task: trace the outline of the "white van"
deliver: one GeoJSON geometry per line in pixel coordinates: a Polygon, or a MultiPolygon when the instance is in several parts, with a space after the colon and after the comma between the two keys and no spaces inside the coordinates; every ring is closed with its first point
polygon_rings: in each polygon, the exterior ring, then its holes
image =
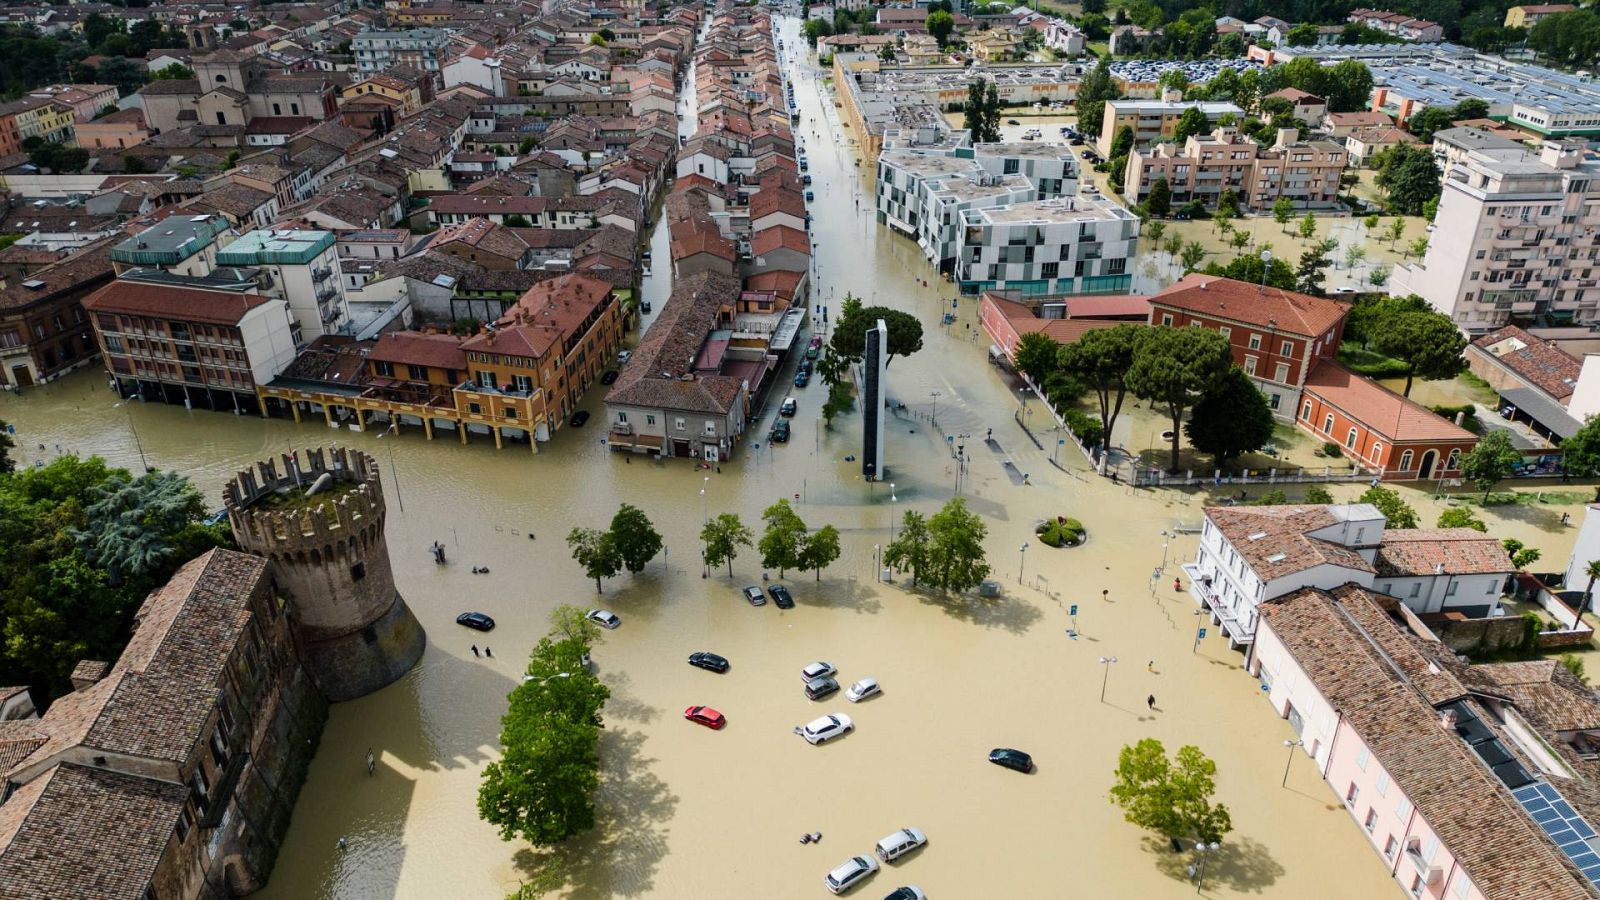
{"type": "Polygon", "coordinates": [[[795,399],[791,397],[787,397],[782,403],[779,411],[781,416],[790,417],[796,416],[797,411],[797,403],[795,399]]]}
{"type": "Polygon", "coordinates": [[[905,828],[896,831],[880,840],[876,846],[876,855],[885,862],[891,862],[911,852],[927,843],[927,836],[918,828],[905,828]]]}

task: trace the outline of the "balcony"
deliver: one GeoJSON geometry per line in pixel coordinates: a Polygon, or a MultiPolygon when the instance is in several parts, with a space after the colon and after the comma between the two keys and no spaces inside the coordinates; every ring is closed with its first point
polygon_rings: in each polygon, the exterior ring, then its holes
{"type": "Polygon", "coordinates": [[[321,282],[326,280],[331,277],[333,273],[331,267],[318,267],[312,270],[312,278],[314,282],[321,282]]]}
{"type": "Polygon", "coordinates": [[[528,399],[538,395],[539,390],[521,391],[516,389],[485,386],[469,380],[457,386],[454,390],[481,395],[488,397],[497,397],[519,399],[528,399]]]}
{"type": "Polygon", "coordinates": [[[1233,641],[1238,644],[1249,644],[1253,642],[1253,630],[1249,623],[1237,616],[1234,612],[1213,589],[1213,578],[1193,563],[1185,563],[1181,567],[1190,580],[1190,592],[1198,604],[1219,620],[1233,641]]]}
{"type": "Polygon", "coordinates": [[[633,427],[630,423],[624,422],[615,422],[610,427],[610,433],[617,435],[629,436],[634,433],[633,427]]]}
{"type": "Polygon", "coordinates": [[[319,302],[326,302],[337,296],[337,289],[331,284],[320,289],[316,292],[316,296],[319,302]]]}

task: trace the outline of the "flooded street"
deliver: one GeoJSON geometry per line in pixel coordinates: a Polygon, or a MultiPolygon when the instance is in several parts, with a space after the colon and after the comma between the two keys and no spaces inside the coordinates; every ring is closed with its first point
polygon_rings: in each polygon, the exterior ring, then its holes
{"type": "MultiPolygon", "coordinates": [[[[119,408],[98,369],[0,402],[0,417],[16,425],[24,462],[67,449],[138,469],[140,445],[151,465],[185,472],[219,505],[223,480],[264,455],[335,441],[370,451],[383,467],[396,581],[430,636],[423,662],[397,685],[334,709],[264,900],[502,898],[544,857],[520,842],[504,842],[476,814],[479,772],[498,752],[499,717],[552,608],[561,603],[604,605],[624,620],[593,652],[612,697],[605,710],[599,827],[567,848],[572,897],[821,897],[824,873],[898,827],[918,826],[931,844],[854,892],[872,898],[913,882],[937,898],[1066,897],[1144,898],[1194,896],[1187,862],[1132,826],[1106,800],[1119,748],[1143,737],[1199,746],[1219,764],[1217,799],[1231,806],[1235,829],[1206,873],[1205,896],[1399,897],[1380,860],[1306,757],[1297,755],[1281,788],[1290,726],[1276,717],[1214,629],[1196,650],[1194,604],[1151,571],[1193,557],[1196,537],[1163,537],[1177,523],[1198,524],[1202,496],[1132,491],[1090,476],[1069,444],[1058,469],[1011,419],[1020,402],[1013,385],[988,364],[972,300],[959,300],[953,327],[935,326],[952,297],[911,243],[873,225],[850,146],[835,138],[836,112],[809,68],[797,86],[806,148],[816,180],[817,301],[834,308],[846,290],[922,317],[924,350],[889,366],[890,392],[910,413],[889,423],[888,456],[894,487],[859,480],[860,411],[820,428],[821,382],[793,391],[801,406],[792,442],[774,449],[764,440],[771,408],[720,473],[626,459],[604,447],[603,387],[586,397],[590,426],[563,429],[536,454],[408,432],[396,438],[150,404],[119,408]],[[873,551],[905,508],[932,513],[954,492],[957,472],[940,429],[975,450],[961,492],[989,524],[988,550],[1003,597],[991,602],[944,600],[874,580],[873,551]],[[762,576],[754,549],[704,580],[697,536],[704,515],[733,510],[752,526],[777,497],[790,497],[810,527],[834,523],[843,533],[843,557],[822,575],[787,573],[798,608],[748,607],[737,590],[762,576]],[[572,526],[603,526],[622,501],[642,507],[665,536],[667,553],[640,576],[611,579],[599,600],[562,541],[572,526]],[[861,704],[804,698],[797,670],[818,658],[838,665],[841,683],[876,677],[884,695],[861,704]],[[1034,522],[1058,514],[1080,517],[1090,530],[1088,546],[1054,551],[1033,539],[1034,522]],[[857,732],[826,747],[807,746],[790,728],[827,712],[853,715],[857,732]],[[1039,771],[1024,777],[984,761],[998,745],[1031,751],[1039,771]],[[715,705],[730,721],[719,733],[683,721],[689,704],[715,705]],[[733,670],[719,677],[684,664],[697,649],[727,655],[733,670]],[[500,626],[486,636],[453,624],[466,609],[489,613],[500,626]],[[426,547],[444,542],[451,564],[436,567],[426,547]],[[1032,484],[1016,485],[1001,466],[1009,458],[1032,484]],[[367,747],[380,759],[374,778],[363,771],[367,747]],[[493,647],[494,659],[473,658],[471,643],[493,647]],[[824,833],[820,847],[796,842],[807,831],[824,833]],[[1073,603],[1082,639],[1068,638],[1073,603]]],[[[661,309],[670,265],[661,228],[643,295],[661,309]]],[[[1566,557],[1572,535],[1543,535],[1546,558],[1566,557]]],[[[782,28],[790,48],[800,43],[795,21],[782,28]]],[[[1518,526],[1544,534],[1543,519],[1518,526]]]]}

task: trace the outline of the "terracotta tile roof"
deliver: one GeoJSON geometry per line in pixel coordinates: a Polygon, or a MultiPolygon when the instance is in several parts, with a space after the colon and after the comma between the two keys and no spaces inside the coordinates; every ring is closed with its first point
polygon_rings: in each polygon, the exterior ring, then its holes
{"type": "Polygon", "coordinates": [[[163,284],[159,285],[117,280],[84,298],[82,302],[85,308],[94,312],[105,312],[181,321],[226,325],[237,325],[249,311],[272,301],[267,297],[255,294],[204,290],[163,284]]]}
{"type": "Polygon", "coordinates": [[[65,763],[21,786],[0,809],[0,893],[7,897],[55,898],[59,900],[136,900],[145,896],[190,791],[185,785],[65,763]]]}
{"type": "Polygon", "coordinates": [[[1562,400],[1572,395],[1582,367],[1580,362],[1553,343],[1532,335],[1517,326],[1509,325],[1474,340],[1471,346],[1476,350],[1491,357],[1503,366],[1557,400],[1562,400]]]}
{"type": "Polygon", "coordinates": [[[992,303],[1019,336],[1030,333],[1040,332],[1063,344],[1074,343],[1090,330],[1113,327],[1123,324],[1135,324],[1106,319],[1041,319],[1034,309],[1024,304],[1009,300],[993,292],[984,294],[984,301],[992,303]]]}
{"type": "Polygon", "coordinates": [[[44,285],[38,288],[25,287],[19,282],[0,291],[0,309],[18,309],[40,301],[54,298],[66,292],[89,288],[109,280],[113,274],[110,252],[111,248],[125,239],[125,235],[118,233],[87,246],[67,258],[30,274],[25,281],[43,281],[44,285]]]}
{"type": "Polygon", "coordinates": [[[705,220],[684,220],[669,224],[671,239],[670,246],[671,256],[674,261],[685,259],[700,253],[707,253],[731,262],[738,258],[734,242],[721,236],[715,225],[705,220]]]}
{"type": "Polygon", "coordinates": [[[367,356],[368,360],[403,365],[415,365],[462,371],[466,370],[466,357],[461,347],[462,339],[454,335],[444,334],[428,334],[416,332],[391,332],[382,334],[367,356]]]}
{"type": "Polygon", "coordinates": [[[1576,678],[1554,659],[1472,665],[1469,669],[1495,686],[1502,693],[1510,697],[1538,729],[1555,732],[1564,732],[1600,729],[1600,708],[1591,689],[1576,678]]]}
{"type": "Polygon", "coordinates": [[[1428,661],[1381,610],[1378,598],[1352,584],[1329,593],[1309,588],[1261,604],[1262,621],[1282,642],[1319,691],[1354,730],[1479,890],[1494,900],[1538,897],[1542,900],[1576,900],[1594,897],[1556,848],[1513,801],[1497,779],[1456,735],[1439,727],[1438,698],[1453,686],[1463,695],[1466,689],[1439,666],[1440,683],[1425,693],[1410,686],[1384,660],[1399,653],[1402,673],[1428,661]],[[1382,644],[1369,643],[1363,633],[1386,635],[1382,644]]]}
{"type": "Polygon", "coordinates": [[[592,313],[612,295],[613,287],[609,282],[583,274],[573,273],[535,284],[495,322],[495,328],[472,337],[461,345],[461,350],[507,354],[539,359],[547,355],[555,347],[558,353],[565,340],[577,332],[592,313]]]}
{"type": "Polygon", "coordinates": [[[476,250],[493,254],[512,260],[519,260],[529,249],[526,243],[509,229],[484,218],[474,218],[458,224],[446,227],[435,235],[430,247],[436,250],[442,250],[448,245],[458,243],[468,245],[476,250]]]}
{"type": "Polygon", "coordinates": [[[1417,142],[1417,137],[1399,128],[1387,125],[1360,127],[1349,133],[1346,138],[1365,144],[1409,144],[1417,142]]]}
{"type": "Polygon", "coordinates": [[[1323,118],[1333,127],[1383,126],[1393,124],[1393,119],[1384,113],[1372,111],[1355,111],[1357,112],[1329,113],[1323,118]]]}
{"type": "Polygon", "coordinates": [[[800,282],[805,276],[804,272],[781,270],[769,270],[754,274],[746,279],[746,288],[755,291],[768,291],[787,301],[793,301],[800,282]]]}
{"type": "Polygon", "coordinates": [[[1149,299],[1154,306],[1172,308],[1198,315],[1231,320],[1308,338],[1318,338],[1341,323],[1349,309],[1335,301],[1270,287],[1263,290],[1256,284],[1200,273],[1191,273],[1149,299]]]}
{"type": "Polygon", "coordinates": [[[741,378],[721,375],[694,374],[694,364],[709,333],[722,322],[722,313],[733,308],[740,292],[739,280],[733,277],[708,270],[676,281],[672,292],[607,395],[606,404],[728,414],[742,389],[741,378]]]}
{"type": "Polygon", "coordinates": [[[1437,574],[1463,575],[1503,573],[1509,576],[1514,570],[1504,549],[1496,538],[1469,528],[1441,528],[1437,529],[1386,529],[1376,555],[1375,567],[1379,576],[1417,576],[1437,574]]]}
{"type": "Polygon", "coordinates": [[[1336,525],[1341,521],[1336,507],[1324,505],[1275,505],[1254,507],[1206,507],[1203,514],[1222,532],[1245,562],[1264,582],[1322,565],[1335,565],[1365,574],[1375,569],[1359,553],[1345,546],[1310,536],[1310,532],[1336,525]]]}
{"type": "Polygon", "coordinates": [[[1476,435],[1406,398],[1329,360],[1322,360],[1313,367],[1304,384],[1304,391],[1321,399],[1362,424],[1391,444],[1431,441],[1449,441],[1476,442],[1476,435]]]}
{"type": "Polygon", "coordinates": [[[1150,311],[1150,298],[1140,295],[1079,295],[1064,298],[1066,304],[1068,316],[1072,318],[1104,318],[1137,316],[1147,319],[1150,311]]]}
{"type": "Polygon", "coordinates": [[[809,241],[806,232],[783,225],[773,225],[755,233],[752,237],[751,245],[754,255],[761,256],[780,249],[787,249],[806,256],[810,255],[809,241]]]}

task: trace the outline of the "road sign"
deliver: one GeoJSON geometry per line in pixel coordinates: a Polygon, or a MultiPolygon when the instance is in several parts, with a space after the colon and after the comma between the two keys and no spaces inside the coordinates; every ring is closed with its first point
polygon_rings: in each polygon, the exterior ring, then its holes
{"type": "Polygon", "coordinates": [[[1203,627],[1199,629],[1199,638],[1203,640],[1207,634],[1207,629],[1203,627]]]}
{"type": "Polygon", "coordinates": [[[1078,607],[1075,603],[1070,606],[1070,616],[1076,616],[1078,611],[1078,607]]]}

